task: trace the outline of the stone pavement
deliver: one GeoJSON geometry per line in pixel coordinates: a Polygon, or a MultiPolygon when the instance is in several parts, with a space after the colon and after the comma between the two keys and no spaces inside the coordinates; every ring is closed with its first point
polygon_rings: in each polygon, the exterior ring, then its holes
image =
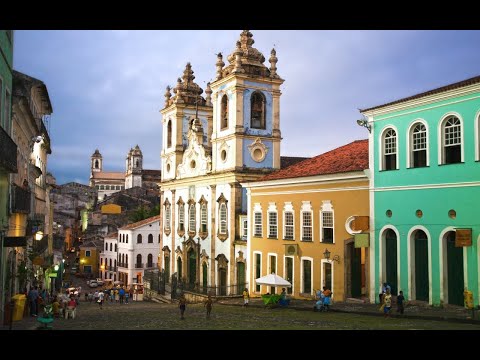
{"type": "MultiPolygon", "coordinates": [[[[468,323],[480,325],[480,310],[476,309],[473,315],[472,310],[468,310],[463,307],[452,305],[446,305],[442,307],[434,307],[422,302],[409,301],[405,308],[404,315],[397,314],[395,305],[392,308],[390,317],[400,317],[410,319],[441,320],[455,322],[468,323]]],[[[328,311],[344,313],[353,313],[361,315],[380,316],[384,316],[383,312],[379,311],[380,305],[361,302],[348,302],[333,302],[328,311]]],[[[302,311],[313,311],[315,300],[307,300],[291,299],[289,308],[302,311]]],[[[228,299],[219,300],[218,303],[232,305],[243,306],[243,298],[232,298],[228,299]]],[[[258,307],[265,307],[261,298],[250,298],[249,306],[258,307]]]]}

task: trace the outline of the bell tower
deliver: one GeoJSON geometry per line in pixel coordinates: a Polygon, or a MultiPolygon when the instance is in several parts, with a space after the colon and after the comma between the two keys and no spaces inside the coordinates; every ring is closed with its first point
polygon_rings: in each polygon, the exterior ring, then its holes
{"type": "Polygon", "coordinates": [[[269,59],[270,67],[264,66],[265,58],[261,52],[253,47],[254,42],[252,33],[247,30],[243,30],[234,50],[227,58],[229,65],[225,66],[221,52],[217,56],[215,81],[211,83],[213,110],[212,154],[213,171],[239,171],[247,169],[280,169],[280,145],[281,141],[280,122],[280,87],[284,81],[277,73],[277,61],[276,52],[273,48],[269,59]]]}
{"type": "Polygon", "coordinates": [[[175,179],[177,175],[177,167],[182,161],[183,154],[188,144],[188,131],[193,127],[203,128],[203,133],[202,144],[209,153],[211,148],[210,137],[212,129],[212,109],[210,84],[208,82],[205,92],[205,98],[201,96],[203,90],[199,85],[194,82],[195,77],[190,63],[187,63],[182,77],[177,79],[177,84],[173,90],[173,97],[172,90],[168,85],[166,89],[164,108],[160,111],[162,115],[162,149],[161,153],[162,173],[162,181],[166,181],[175,179]]]}
{"type": "Polygon", "coordinates": [[[131,148],[127,156],[126,163],[126,168],[125,187],[126,189],[138,186],[138,187],[142,187],[142,179],[143,159],[143,155],[138,145],[137,145],[132,150],[131,148]]]}

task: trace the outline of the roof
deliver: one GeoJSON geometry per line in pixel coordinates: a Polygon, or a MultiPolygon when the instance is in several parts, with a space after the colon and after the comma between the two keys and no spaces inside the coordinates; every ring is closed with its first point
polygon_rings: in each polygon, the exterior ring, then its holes
{"type": "Polygon", "coordinates": [[[157,215],[152,217],[130,224],[120,228],[119,230],[129,230],[137,228],[147,224],[155,222],[155,221],[159,221],[161,217],[161,215],[157,215]]]}
{"type": "Polygon", "coordinates": [[[98,179],[108,179],[125,180],[125,174],[122,172],[93,172],[93,178],[98,179]]]}
{"type": "Polygon", "coordinates": [[[358,140],[317,156],[305,160],[265,176],[256,181],[262,181],[293,178],[313,176],[358,171],[362,171],[369,168],[368,143],[368,139],[358,140]]]}
{"type": "Polygon", "coordinates": [[[111,233],[110,233],[104,236],[106,237],[103,238],[116,238],[118,237],[118,233],[117,232],[113,232],[111,233]]]}
{"type": "Polygon", "coordinates": [[[444,86],[431,90],[424,92],[408,97],[400,99],[395,101],[369,108],[364,109],[360,109],[360,112],[363,112],[380,108],[416,99],[455,89],[475,84],[480,82],[480,76],[476,76],[465,80],[444,86]]]}
{"type": "Polygon", "coordinates": [[[283,169],[287,167],[297,163],[304,160],[309,159],[308,157],[293,157],[281,156],[280,159],[280,169],[283,169]]]}
{"type": "Polygon", "coordinates": [[[42,104],[46,107],[42,110],[47,114],[51,114],[53,111],[47,88],[45,84],[40,80],[15,70],[13,70],[13,95],[30,99],[31,95],[31,87],[38,86],[41,90],[41,94],[42,104]]]}

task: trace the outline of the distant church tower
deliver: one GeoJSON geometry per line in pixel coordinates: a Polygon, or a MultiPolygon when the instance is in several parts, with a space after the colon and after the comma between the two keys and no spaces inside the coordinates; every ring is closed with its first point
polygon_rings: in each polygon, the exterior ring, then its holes
{"type": "Polygon", "coordinates": [[[142,187],[142,179],[143,159],[143,155],[138,145],[136,145],[135,148],[130,150],[127,156],[126,161],[125,187],[126,189],[138,186],[138,187],[142,187]]]}
{"type": "Polygon", "coordinates": [[[92,153],[91,160],[91,167],[90,182],[90,186],[94,186],[93,181],[93,173],[96,172],[102,172],[103,166],[103,159],[98,149],[97,148],[93,154],[92,153]]]}
{"type": "Polygon", "coordinates": [[[284,81],[277,73],[277,61],[276,52],[273,48],[269,59],[270,68],[264,65],[265,58],[260,51],[253,47],[254,42],[251,31],[246,30],[241,33],[240,39],[236,44],[236,48],[228,57],[229,65],[224,67],[223,57],[221,53],[217,54],[216,73],[215,81],[211,83],[213,109],[212,156],[213,172],[234,171],[250,169],[280,169],[280,145],[281,141],[280,122],[280,86],[284,81]]]}

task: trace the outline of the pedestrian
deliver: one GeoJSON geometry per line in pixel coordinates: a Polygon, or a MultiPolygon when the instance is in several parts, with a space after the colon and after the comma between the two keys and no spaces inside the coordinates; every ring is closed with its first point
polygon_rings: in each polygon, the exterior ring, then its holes
{"type": "Polygon", "coordinates": [[[37,286],[33,287],[35,288],[31,288],[28,294],[28,298],[30,306],[30,315],[34,317],[38,317],[38,313],[37,300],[39,296],[37,288],[37,286]]]}
{"type": "Polygon", "coordinates": [[[186,308],[186,304],[187,302],[184,294],[182,294],[179,300],[179,307],[181,315],[181,319],[184,320],[184,315],[186,308]]]}
{"type": "Polygon", "coordinates": [[[404,313],[404,303],[405,299],[403,293],[403,291],[400,291],[398,296],[397,297],[397,313],[400,313],[402,316],[404,313]]]}
{"type": "Polygon", "coordinates": [[[244,306],[245,308],[248,307],[249,299],[249,293],[247,288],[244,288],[243,295],[244,302],[244,306]]]}
{"type": "Polygon", "coordinates": [[[89,301],[88,300],[88,292],[85,292],[84,297],[85,298],[85,302],[89,301]]]}
{"type": "Polygon", "coordinates": [[[97,301],[99,304],[100,309],[103,309],[103,305],[104,297],[105,295],[103,291],[101,291],[98,296],[99,296],[97,301]]]}
{"type": "Polygon", "coordinates": [[[213,300],[211,299],[211,295],[208,295],[208,296],[207,300],[206,300],[204,305],[206,309],[207,313],[206,314],[207,319],[211,317],[210,316],[213,304],[213,300]]]}
{"type": "Polygon", "coordinates": [[[383,297],[384,303],[384,316],[386,319],[389,315],[390,309],[391,311],[392,296],[388,287],[385,294],[383,297]]]}
{"type": "Polygon", "coordinates": [[[129,302],[129,291],[126,291],[125,294],[125,304],[128,304],[129,302]]]}
{"type": "Polygon", "coordinates": [[[331,302],[332,291],[325,286],[323,288],[323,293],[324,297],[323,302],[323,307],[324,311],[328,311],[330,306],[331,302]]]}
{"type": "Polygon", "coordinates": [[[119,291],[120,303],[121,304],[123,304],[124,303],[125,291],[123,287],[121,287],[119,291]]]}

